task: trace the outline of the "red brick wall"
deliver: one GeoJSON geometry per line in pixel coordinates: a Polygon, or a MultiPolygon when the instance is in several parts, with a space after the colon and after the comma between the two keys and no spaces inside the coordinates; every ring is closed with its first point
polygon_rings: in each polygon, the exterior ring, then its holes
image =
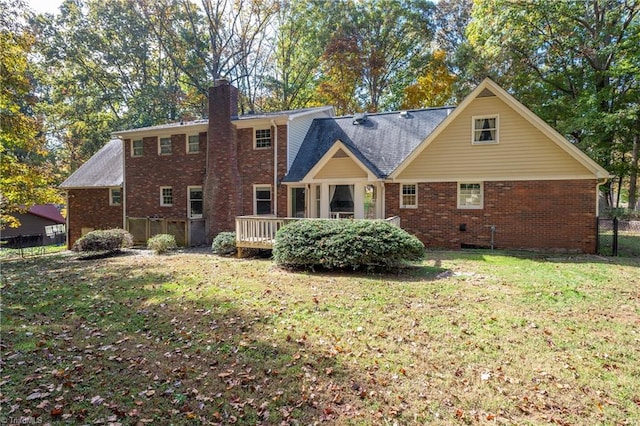
{"type": "Polygon", "coordinates": [[[596,180],[575,180],[571,181],[516,181],[484,182],[484,209],[457,209],[457,183],[419,183],[418,188],[418,209],[399,209],[399,184],[386,184],[386,216],[400,215],[402,228],[420,238],[427,247],[457,249],[464,245],[489,247],[491,243],[491,226],[496,225],[494,247],[500,249],[531,249],[594,253],[596,248],[596,180]],[[466,231],[460,231],[460,224],[466,224],[466,231]]]}
{"type": "Polygon", "coordinates": [[[168,155],[158,155],[158,137],[148,137],[143,139],[143,155],[139,157],[131,157],[131,143],[130,139],[125,139],[125,168],[127,211],[127,217],[146,217],[150,216],[174,219],[183,219],[187,217],[187,186],[202,186],[204,181],[206,162],[206,149],[207,133],[203,131],[200,135],[200,153],[187,154],[186,139],[186,134],[175,134],[171,136],[172,142],[172,153],[168,155]],[[172,186],[173,198],[173,203],[172,207],[160,206],[160,186],[172,186]]]}
{"type": "Polygon", "coordinates": [[[122,206],[109,206],[110,190],[106,188],[99,188],[97,189],[80,189],[68,190],[68,247],[72,247],[73,243],[82,236],[81,232],[83,228],[103,229],[122,228],[123,226],[122,206]]]}
{"type": "MultiPolygon", "coordinates": [[[[272,200],[277,200],[278,216],[283,217],[287,215],[287,189],[285,185],[276,186],[274,191],[273,184],[274,180],[273,175],[275,132],[272,126],[272,147],[267,149],[253,149],[253,143],[255,128],[237,129],[239,168],[242,185],[242,200],[241,215],[253,215],[253,184],[269,184],[272,188],[272,200]]],[[[277,129],[278,148],[278,178],[282,179],[286,172],[287,126],[279,125],[277,129]]]]}
{"type": "Polygon", "coordinates": [[[209,138],[208,142],[209,156],[209,168],[204,189],[204,215],[206,219],[206,233],[212,238],[220,232],[235,230],[235,216],[240,214],[242,203],[242,195],[240,175],[238,168],[237,135],[236,130],[230,121],[231,117],[237,115],[237,102],[238,90],[225,81],[219,81],[209,92],[209,138]]]}

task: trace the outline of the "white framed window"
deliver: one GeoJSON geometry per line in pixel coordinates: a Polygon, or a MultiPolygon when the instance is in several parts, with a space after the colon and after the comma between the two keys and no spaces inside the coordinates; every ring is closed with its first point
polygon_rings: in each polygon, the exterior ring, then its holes
{"type": "Polygon", "coordinates": [[[417,184],[401,184],[400,191],[400,208],[417,208],[418,203],[417,202],[417,184]]]}
{"type": "Polygon", "coordinates": [[[141,157],[143,154],[143,140],[132,140],[131,143],[131,156],[134,157],[141,157]]]}
{"type": "Polygon", "coordinates": [[[472,140],[472,144],[497,144],[499,140],[499,115],[489,115],[487,116],[476,116],[472,117],[473,129],[472,140]]]}
{"type": "Polygon", "coordinates": [[[122,201],[122,192],[121,188],[110,188],[110,193],[109,204],[113,206],[117,206],[121,205],[122,201]]]}
{"type": "Polygon", "coordinates": [[[254,149],[261,149],[270,148],[272,145],[271,128],[267,128],[265,129],[255,129],[254,149]]]}
{"type": "Polygon", "coordinates": [[[272,194],[271,185],[254,185],[254,215],[265,215],[272,214],[272,194]]]}
{"type": "Polygon", "coordinates": [[[172,143],[171,138],[160,138],[158,144],[158,151],[159,155],[170,155],[172,152],[172,143]]]}
{"type": "Polygon", "coordinates": [[[187,139],[187,153],[196,153],[200,152],[200,140],[199,135],[195,134],[197,135],[189,135],[187,139]]]}
{"type": "Polygon", "coordinates": [[[163,206],[172,206],[173,204],[173,196],[172,187],[160,187],[160,205],[163,206]]]}
{"type": "Polygon", "coordinates": [[[457,197],[458,201],[457,203],[459,209],[483,209],[483,184],[478,182],[467,182],[465,183],[458,183],[458,193],[457,197]]]}
{"type": "Polygon", "coordinates": [[[203,217],[203,190],[201,186],[188,186],[188,198],[189,214],[189,218],[196,219],[203,217]]]}

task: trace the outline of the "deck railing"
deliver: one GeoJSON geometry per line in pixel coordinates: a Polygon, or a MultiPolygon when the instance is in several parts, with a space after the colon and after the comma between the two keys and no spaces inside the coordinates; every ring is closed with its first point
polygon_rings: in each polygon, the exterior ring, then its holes
{"type": "MultiPolygon", "coordinates": [[[[260,216],[240,216],[236,218],[236,246],[240,248],[272,249],[275,239],[276,232],[281,228],[292,221],[303,220],[313,220],[315,219],[286,217],[260,216]]],[[[400,227],[400,217],[394,216],[385,220],[396,226],[400,227]]]]}
{"type": "Polygon", "coordinates": [[[236,245],[239,247],[252,248],[271,249],[275,240],[275,234],[280,228],[289,223],[296,220],[301,220],[298,218],[290,218],[263,216],[241,216],[236,218],[236,245]]]}

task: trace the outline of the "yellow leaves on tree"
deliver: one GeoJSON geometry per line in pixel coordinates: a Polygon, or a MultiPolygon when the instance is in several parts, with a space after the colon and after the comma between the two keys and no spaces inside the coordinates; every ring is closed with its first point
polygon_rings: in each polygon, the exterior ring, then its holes
{"type": "Polygon", "coordinates": [[[404,98],[402,105],[402,109],[408,109],[432,107],[442,106],[450,99],[453,91],[453,84],[457,78],[454,75],[450,74],[445,62],[446,53],[442,50],[436,50],[433,54],[433,58],[415,84],[409,86],[405,89],[404,98]]]}
{"type": "Polygon", "coordinates": [[[3,28],[0,32],[0,205],[2,212],[0,218],[0,229],[19,226],[19,221],[11,215],[37,204],[61,201],[57,192],[51,185],[53,168],[47,160],[47,152],[44,138],[39,135],[40,124],[31,111],[36,99],[33,95],[27,56],[34,41],[33,36],[21,28],[3,28]]]}

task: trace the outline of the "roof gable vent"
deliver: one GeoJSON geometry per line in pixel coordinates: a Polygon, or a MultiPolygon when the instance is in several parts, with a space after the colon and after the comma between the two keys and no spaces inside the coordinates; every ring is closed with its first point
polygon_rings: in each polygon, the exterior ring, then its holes
{"type": "Polygon", "coordinates": [[[354,115],[353,123],[351,124],[355,125],[359,125],[364,124],[367,120],[367,114],[365,113],[358,113],[354,115]]]}

